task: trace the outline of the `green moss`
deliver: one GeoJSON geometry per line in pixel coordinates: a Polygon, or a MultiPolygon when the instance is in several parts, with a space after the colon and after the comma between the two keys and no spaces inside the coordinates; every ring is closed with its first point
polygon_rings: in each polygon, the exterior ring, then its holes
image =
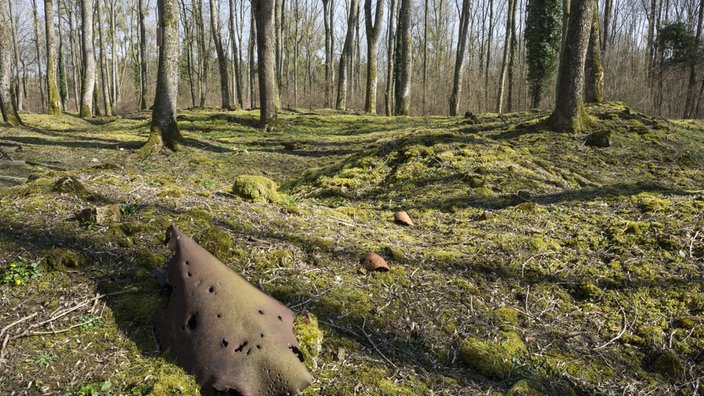
{"type": "Polygon", "coordinates": [[[169,189],[164,189],[160,191],[157,195],[160,197],[167,198],[179,199],[184,197],[184,195],[183,191],[177,188],[167,188],[169,189]]]}
{"type": "Polygon", "coordinates": [[[225,260],[230,256],[230,252],[234,247],[232,235],[226,231],[217,227],[211,227],[204,230],[194,238],[198,244],[199,244],[216,257],[220,258],[221,260],[225,260]]]}
{"type": "Polygon", "coordinates": [[[60,178],[54,183],[52,187],[52,191],[61,193],[70,194],[74,194],[80,197],[88,197],[88,192],[84,185],[76,178],[72,176],[66,176],[60,178]]]}
{"type": "Polygon", "coordinates": [[[278,188],[277,184],[273,181],[263,176],[255,176],[243,175],[237,177],[234,182],[233,185],[232,193],[245,199],[254,202],[270,202],[275,203],[279,202],[281,198],[277,190],[278,188]]]}
{"type": "Polygon", "coordinates": [[[526,380],[520,380],[514,384],[506,394],[506,396],[542,396],[543,393],[531,386],[530,382],[526,380]]]}
{"type": "Polygon", "coordinates": [[[128,321],[141,326],[151,327],[153,323],[153,317],[154,313],[161,303],[158,295],[155,291],[153,294],[138,293],[121,295],[116,300],[113,306],[113,310],[117,319],[124,321],[128,321]]]}
{"type": "Polygon", "coordinates": [[[487,340],[482,340],[475,337],[470,337],[462,342],[460,350],[460,355],[465,364],[471,369],[488,378],[496,380],[501,380],[509,377],[514,366],[515,361],[521,358],[527,354],[527,350],[525,345],[518,334],[510,332],[502,332],[497,341],[487,340]]]}
{"type": "Polygon", "coordinates": [[[672,380],[682,379],[685,373],[685,369],[679,356],[673,350],[662,350],[651,353],[647,358],[646,366],[649,370],[672,380]]]}
{"type": "Polygon", "coordinates": [[[54,248],[45,256],[45,261],[49,268],[56,271],[62,271],[71,268],[78,268],[83,267],[86,263],[86,259],[80,254],[72,250],[64,248],[54,248]]]}
{"type": "Polygon", "coordinates": [[[505,331],[509,331],[519,326],[519,312],[513,308],[509,307],[500,307],[493,311],[492,315],[497,324],[505,331]]]}
{"type": "Polygon", "coordinates": [[[294,324],[293,331],[298,341],[302,352],[306,359],[305,363],[309,370],[314,370],[318,368],[318,360],[322,347],[324,334],[318,326],[318,319],[313,313],[308,312],[297,316],[294,324]]]}

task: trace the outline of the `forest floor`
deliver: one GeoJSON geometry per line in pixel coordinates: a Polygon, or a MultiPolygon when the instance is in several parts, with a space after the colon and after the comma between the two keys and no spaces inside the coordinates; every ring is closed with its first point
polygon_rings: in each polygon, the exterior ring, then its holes
{"type": "Polygon", "coordinates": [[[197,393],[194,380],[160,352],[152,334],[152,313],[162,302],[152,268],[164,266],[171,254],[163,245],[166,228],[173,223],[250,281],[291,308],[309,327],[295,327],[315,381],[303,394],[346,395],[613,395],[700,395],[704,393],[704,122],[655,119],[618,102],[588,107],[595,122],[590,131],[611,131],[612,145],[601,149],[584,145],[586,134],[553,133],[542,126],[549,113],[479,114],[476,119],[457,117],[385,117],[327,111],[282,111],[275,132],[255,130],[257,112],[181,111],[178,122],[185,139],[184,150],[140,157],[138,151],[148,138],[149,113],[87,120],[24,113],[26,127],[0,129],[0,148],[18,162],[0,162],[0,394],[120,395],[197,393]],[[233,180],[240,175],[262,175],[278,183],[280,196],[272,202],[251,202],[232,193],[233,180]],[[370,250],[384,256],[392,269],[387,272],[364,272],[359,261],[370,250]],[[394,223],[393,213],[406,210],[416,225],[407,227],[394,223]]]}

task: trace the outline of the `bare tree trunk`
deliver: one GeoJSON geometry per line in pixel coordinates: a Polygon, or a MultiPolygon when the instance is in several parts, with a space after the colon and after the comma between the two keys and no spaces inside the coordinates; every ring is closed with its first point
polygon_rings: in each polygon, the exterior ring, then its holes
{"type": "Polygon", "coordinates": [[[176,0],[157,0],[158,16],[158,26],[161,30],[161,44],[159,52],[159,60],[157,76],[157,84],[153,108],[150,135],[148,142],[139,150],[144,154],[149,154],[159,150],[162,146],[174,151],[180,150],[182,139],[176,120],[176,113],[178,93],[179,74],[179,57],[178,6],[176,0]]]}
{"type": "MultiPolygon", "coordinates": [[[[697,65],[694,61],[689,64],[689,78],[687,88],[685,107],[683,118],[694,118],[697,108],[697,101],[698,103],[696,84],[697,80],[696,71],[697,65]]],[[[697,26],[695,32],[696,48],[700,48],[702,29],[702,20],[704,17],[704,0],[700,0],[697,22],[697,26]]]]}
{"type": "Polygon", "coordinates": [[[44,111],[44,107],[46,103],[44,87],[44,80],[42,68],[42,61],[40,43],[39,24],[38,13],[37,0],[32,0],[33,9],[34,25],[35,38],[36,38],[35,44],[37,57],[37,64],[40,94],[41,111],[44,111]]]}
{"type": "MultiPolygon", "coordinates": [[[[589,41],[586,62],[585,79],[585,101],[588,103],[599,103],[604,101],[604,69],[601,61],[600,40],[599,17],[598,12],[594,11],[593,15],[589,41]]],[[[598,11],[598,4],[597,0],[593,0],[594,2],[593,8],[598,11]]]]}
{"type": "Polygon", "coordinates": [[[275,0],[253,0],[252,8],[256,16],[257,38],[257,48],[260,102],[260,127],[265,130],[271,129],[273,123],[276,119],[279,105],[279,101],[276,77],[276,71],[274,7],[275,0]]]}
{"type": "Polygon", "coordinates": [[[323,0],[324,15],[325,39],[325,107],[330,107],[332,102],[333,67],[334,69],[333,60],[333,34],[332,30],[333,8],[333,0],[323,0]]]}
{"type": "Polygon", "coordinates": [[[585,111],[582,98],[584,83],[584,71],[594,8],[594,0],[572,0],[571,7],[563,50],[560,61],[556,94],[556,102],[555,109],[547,122],[554,128],[559,131],[580,132],[589,122],[588,116],[585,111]]]}
{"type": "Polygon", "coordinates": [[[299,94],[298,92],[299,70],[299,50],[300,42],[303,38],[299,36],[300,13],[299,0],[294,0],[294,21],[295,25],[294,30],[294,52],[293,65],[294,69],[293,73],[294,77],[294,108],[298,108],[298,98],[299,94]]]}
{"type": "Polygon", "coordinates": [[[104,113],[107,117],[112,115],[111,102],[107,71],[108,66],[106,56],[106,50],[102,17],[102,7],[99,0],[97,4],[98,31],[99,39],[99,46],[100,52],[99,56],[100,64],[100,71],[102,86],[102,90],[104,113]]]}
{"type": "Polygon", "coordinates": [[[180,9],[181,17],[180,19],[184,27],[185,41],[186,47],[185,45],[187,67],[187,71],[191,100],[191,107],[195,108],[197,103],[196,86],[194,79],[193,40],[194,42],[193,32],[193,26],[190,22],[192,19],[192,12],[189,17],[187,8],[184,0],[180,0],[180,9]]]}
{"type": "Polygon", "coordinates": [[[394,107],[393,105],[394,91],[394,59],[396,40],[396,34],[394,29],[397,10],[396,9],[396,0],[390,0],[390,6],[389,17],[387,27],[388,32],[387,55],[387,69],[385,97],[385,114],[388,116],[392,116],[394,107]]]}
{"type": "Polygon", "coordinates": [[[608,47],[609,36],[610,32],[609,31],[611,22],[612,6],[612,0],[604,0],[603,25],[603,33],[602,40],[601,44],[602,58],[606,56],[606,52],[608,47]]]}
{"type": "MultiPolygon", "coordinates": [[[[424,0],[424,8],[423,39],[423,60],[422,73],[423,77],[422,88],[422,114],[425,115],[426,113],[427,84],[427,79],[428,75],[427,71],[428,37],[428,6],[429,0],[424,0]]],[[[459,43],[462,39],[462,35],[460,32],[460,36],[458,39],[458,46],[459,48],[459,43]]],[[[451,108],[450,112],[452,113],[452,103],[451,108]]],[[[450,98],[451,102],[452,102],[452,97],[450,98]]],[[[460,25],[462,22],[460,20],[460,25]]],[[[460,29],[461,32],[461,26],[460,29]]]]}
{"type": "Polygon", "coordinates": [[[93,114],[93,101],[96,69],[93,42],[93,7],[92,0],[81,0],[82,28],[82,37],[84,74],[82,80],[80,117],[85,118],[91,118],[93,114]]]}
{"type": "Polygon", "coordinates": [[[111,69],[111,101],[114,106],[121,100],[120,90],[121,86],[121,80],[118,73],[118,62],[116,42],[116,0],[110,0],[110,5],[109,9],[110,17],[109,21],[111,42],[110,42],[112,58],[110,63],[111,69]]]}
{"type": "Polygon", "coordinates": [[[372,4],[371,0],[365,0],[365,4],[364,8],[365,14],[365,24],[367,40],[367,49],[368,53],[367,58],[367,76],[365,106],[365,111],[369,113],[376,113],[378,77],[378,49],[382,23],[383,19],[384,0],[377,0],[374,18],[372,15],[372,4]]]}
{"type": "Polygon", "coordinates": [[[489,98],[489,74],[491,57],[493,34],[493,30],[494,0],[489,0],[489,22],[487,43],[486,52],[486,61],[484,81],[485,100],[485,108],[488,108],[489,98]]]}
{"type": "Polygon", "coordinates": [[[23,111],[24,93],[25,89],[24,86],[24,82],[21,75],[20,50],[17,38],[17,23],[15,15],[14,15],[12,6],[14,2],[8,0],[10,27],[10,32],[14,57],[14,66],[16,81],[14,84],[14,92],[16,92],[16,100],[17,102],[16,111],[23,111]]]}
{"type": "Polygon", "coordinates": [[[462,81],[464,70],[465,53],[468,33],[470,4],[470,0],[463,0],[460,16],[460,23],[455,62],[455,66],[452,92],[450,98],[450,116],[456,116],[459,112],[460,100],[462,88],[462,81]]]}
{"type": "Polygon", "coordinates": [[[73,7],[66,6],[68,13],[69,39],[71,59],[71,65],[73,96],[75,103],[76,111],[80,113],[80,105],[81,101],[80,96],[79,82],[80,78],[79,72],[80,66],[79,56],[77,48],[77,39],[78,35],[74,25],[74,16],[73,7]]]}
{"type": "Polygon", "coordinates": [[[235,101],[240,109],[243,107],[242,90],[242,84],[240,70],[240,64],[238,42],[236,31],[235,23],[237,19],[236,17],[235,0],[229,0],[229,4],[230,16],[229,20],[230,38],[232,49],[233,58],[232,62],[233,66],[233,71],[232,76],[234,88],[233,92],[235,101]]]}
{"type": "Polygon", "coordinates": [[[214,0],[209,0],[211,20],[211,31],[215,44],[218,62],[220,77],[221,95],[222,99],[221,106],[224,109],[230,109],[229,81],[228,64],[227,56],[225,53],[220,32],[218,11],[214,0]]]}
{"type": "Polygon", "coordinates": [[[497,111],[500,115],[503,111],[503,105],[506,77],[509,60],[512,51],[511,47],[513,44],[512,37],[512,27],[514,24],[516,4],[516,0],[509,0],[508,6],[507,17],[504,46],[503,57],[499,80],[499,87],[497,99],[497,111]]]}
{"type": "Polygon", "coordinates": [[[347,31],[342,54],[340,58],[337,96],[335,109],[347,109],[347,94],[349,82],[349,71],[352,59],[354,47],[354,30],[358,20],[359,14],[359,0],[351,0],[350,11],[348,16],[347,31]]]}
{"type": "Polygon", "coordinates": [[[140,110],[146,110],[147,106],[146,98],[147,86],[147,62],[146,36],[145,13],[143,0],[139,0],[138,5],[140,32],[140,46],[139,44],[140,52],[140,83],[141,87],[140,92],[140,110]]]}
{"type": "Polygon", "coordinates": [[[57,56],[55,36],[53,9],[53,0],[45,0],[45,28],[47,51],[47,77],[48,107],[48,114],[53,115],[61,115],[61,103],[57,81],[57,56]]]}
{"type": "Polygon", "coordinates": [[[208,90],[207,84],[208,80],[209,53],[206,48],[205,41],[205,25],[201,1],[194,1],[193,3],[196,28],[196,35],[198,40],[199,54],[199,65],[198,70],[200,99],[200,106],[205,108],[207,99],[206,95],[208,90]]]}
{"type": "Polygon", "coordinates": [[[4,23],[0,23],[0,110],[3,120],[10,125],[15,126],[22,124],[22,122],[15,106],[10,90],[10,74],[12,66],[9,54],[11,50],[10,45],[10,36],[4,23]]]}
{"type": "Polygon", "coordinates": [[[255,83],[257,76],[257,70],[255,67],[254,55],[255,53],[256,25],[256,15],[253,9],[251,15],[250,31],[249,44],[249,55],[248,55],[250,87],[250,108],[254,108],[257,107],[256,97],[255,92],[255,83]]]}
{"type": "Polygon", "coordinates": [[[411,83],[412,61],[412,38],[411,34],[412,0],[401,0],[399,14],[397,33],[397,41],[394,79],[395,81],[395,105],[396,115],[410,115],[410,109],[411,83]]]}

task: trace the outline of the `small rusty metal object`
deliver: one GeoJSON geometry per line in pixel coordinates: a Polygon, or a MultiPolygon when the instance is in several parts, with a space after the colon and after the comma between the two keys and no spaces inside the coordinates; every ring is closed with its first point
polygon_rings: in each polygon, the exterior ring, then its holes
{"type": "Polygon", "coordinates": [[[378,254],[373,252],[369,252],[362,260],[362,264],[366,270],[371,271],[389,271],[389,267],[386,261],[378,254]]]}
{"type": "Polygon", "coordinates": [[[154,320],[155,335],[162,350],[167,350],[187,372],[194,375],[204,395],[230,394],[247,395],[296,395],[313,381],[303,362],[304,358],[292,330],[294,315],[291,310],[275,299],[258,289],[172,225],[167,229],[166,244],[175,254],[166,265],[166,289],[169,294],[169,300],[166,306],[157,310],[154,320]]]}
{"type": "Polygon", "coordinates": [[[399,211],[394,214],[394,221],[399,224],[407,226],[413,226],[414,224],[409,215],[404,211],[399,211]]]}

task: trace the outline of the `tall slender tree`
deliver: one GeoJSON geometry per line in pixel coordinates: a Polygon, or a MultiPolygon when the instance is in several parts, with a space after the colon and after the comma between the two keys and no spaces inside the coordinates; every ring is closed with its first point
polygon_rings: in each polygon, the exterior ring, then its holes
{"type": "MultiPolygon", "coordinates": [[[[600,24],[598,12],[594,11],[593,14],[590,33],[585,69],[585,101],[589,103],[599,103],[604,101],[604,69],[602,65],[600,42],[600,24]]],[[[594,10],[598,10],[598,0],[594,0],[594,10]]]]}
{"type": "Polygon", "coordinates": [[[513,43],[512,36],[512,27],[515,26],[515,21],[516,0],[509,0],[508,4],[507,17],[504,45],[503,57],[499,79],[499,88],[497,96],[497,112],[502,114],[503,109],[505,86],[507,70],[510,62],[509,58],[511,57],[513,43]]]}
{"type": "Polygon", "coordinates": [[[138,0],[139,37],[139,57],[140,61],[139,72],[140,80],[139,107],[141,111],[146,110],[147,106],[146,96],[147,90],[147,59],[146,30],[144,0],[138,0]]]}
{"type": "Polygon", "coordinates": [[[23,79],[21,75],[20,48],[18,44],[17,33],[18,18],[15,15],[13,11],[13,1],[8,1],[8,11],[11,41],[14,58],[14,76],[15,82],[12,90],[16,93],[17,111],[23,111],[24,95],[24,91],[25,91],[23,79]]]}
{"type": "Polygon", "coordinates": [[[396,115],[410,115],[411,90],[412,54],[412,38],[411,34],[412,28],[412,0],[400,0],[395,57],[394,79],[395,83],[395,111],[396,115]]]}
{"type": "Polygon", "coordinates": [[[377,100],[378,72],[378,51],[384,7],[384,0],[377,0],[374,17],[372,14],[372,0],[365,0],[364,10],[365,12],[365,28],[367,39],[367,77],[365,103],[365,111],[369,113],[375,113],[377,100]]]}
{"type": "Polygon", "coordinates": [[[559,131],[578,132],[585,128],[589,122],[589,117],[586,113],[583,102],[584,74],[586,57],[592,21],[594,0],[572,0],[568,19],[563,51],[560,58],[556,91],[556,101],[555,108],[548,121],[551,126],[559,131]]]}
{"type": "Polygon", "coordinates": [[[325,31],[325,107],[330,107],[332,102],[332,89],[334,77],[333,67],[334,68],[333,62],[334,47],[333,49],[334,41],[334,35],[332,22],[333,18],[333,0],[322,0],[323,4],[324,14],[323,18],[325,31]]]}
{"type": "Polygon", "coordinates": [[[102,6],[100,0],[96,3],[96,16],[98,20],[98,31],[99,53],[101,88],[102,93],[104,114],[108,116],[112,115],[111,97],[110,93],[109,84],[108,67],[106,53],[106,47],[104,37],[105,36],[104,25],[102,14],[102,6]]]}
{"type": "Polygon", "coordinates": [[[31,0],[33,7],[33,15],[35,39],[35,44],[37,59],[37,68],[39,81],[40,97],[42,112],[46,103],[44,76],[42,66],[42,53],[40,43],[39,21],[38,12],[38,7],[37,0],[31,0]]]}
{"type": "Polygon", "coordinates": [[[93,114],[93,102],[96,68],[93,41],[93,4],[92,0],[81,0],[82,32],[82,53],[84,70],[83,74],[81,94],[81,103],[79,115],[83,118],[91,118],[93,114]]]}
{"type": "Polygon", "coordinates": [[[240,69],[240,52],[238,46],[238,40],[236,26],[235,27],[237,21],[235,0],[229,0],[229,7],[230,15],[229,22],[230,38],[232,54],[232,69],[233,92],[234,100],[237,104],[239,108],[243,108],[242,87],[242,83],[240,69]]]}
{"type": "Polygon", "coordinates": [[[274,4],[275,0],[252,0],[253,13],[256,17],[257,39],[257,48],[259,87],[260,107],[260,127],[265,130],[269,130],[277,117],[279,102],[278,92],[276,78],[276,70],[274,8],[274,4]]]}
{"type": "Polygon", "coordinates": [[[230,109],[231,107],[230,101],[229,84],[228,59],[223,46],[222,37],[220,32],[220,28],[218,8],[215,0],[209,0],[210,10],[211,31],[215,45],[218,63],[220,77],[221,103],[221,107],[224,109],[230,109]]]}
{"type": "Polygon", "coordinates": [[[469,23],[470,0],[463,0],[460,16],[460,24],[455,63],[452,92],[450,98],[450,116],[456,116],[459,112],[460,100],[462,88],[462,80],[464,72],[465,58],[465,53],[468,33],[469,23]]]}
{"type": "Polygon", "coordinates": [[[179,68],[179,38],[178,19],[179,11],[177,0],[157,0],[158,18],[158,26],[162,31],[159,52],[159,59],[157,75],[157,83],[152,115],[152,119],[149,140],[141,150],[145,154],[151,153],[165,147],[173,151],[181,149],[182,139],[176,119],[177,100],[178,96],[179,68]]]}
{"type": "Polygon", "coordinates": [[[387,26],[388,35],[387,40],[387,72],[386,79],[385,102],[385,115],[390,116],[393,114],[394,84],[394,58],[396,42],[395,25],[395,18],[397,11],[396,0],[390,0],[389,15],[387,26]]]}
{"type": "Polygon", "coordinates": [[[0,109],[4,121],[11,125],[15,126],[21,124],[22,122],[12,98],[10,87],[11,60],[10,56],[11,48],[10,37],[7,27],[4,23],[0,23],[0,109]]]}
{"type": "Polygon", "coordinates": [[[48,113],[52,115],[61,115],[61,103],[57,81],[57,58],[55,34],[54,23],[54,19],[53,0],[45,0],[45,28],[47,51],[47,82],[48,104],[48,113]]]}
{"type": "Polygon", "coordinates": [[[338,87],[336,103],[336,109],[347,109],[347,100],[348,88],[350,81],[349,77],[352,61],[354,46],[354,41],[355,27],[357,26],[359,14],[359,0],[351,0],[347,26],[347,32],[342,53],[340,58],[338,78],[338,87]]]}

